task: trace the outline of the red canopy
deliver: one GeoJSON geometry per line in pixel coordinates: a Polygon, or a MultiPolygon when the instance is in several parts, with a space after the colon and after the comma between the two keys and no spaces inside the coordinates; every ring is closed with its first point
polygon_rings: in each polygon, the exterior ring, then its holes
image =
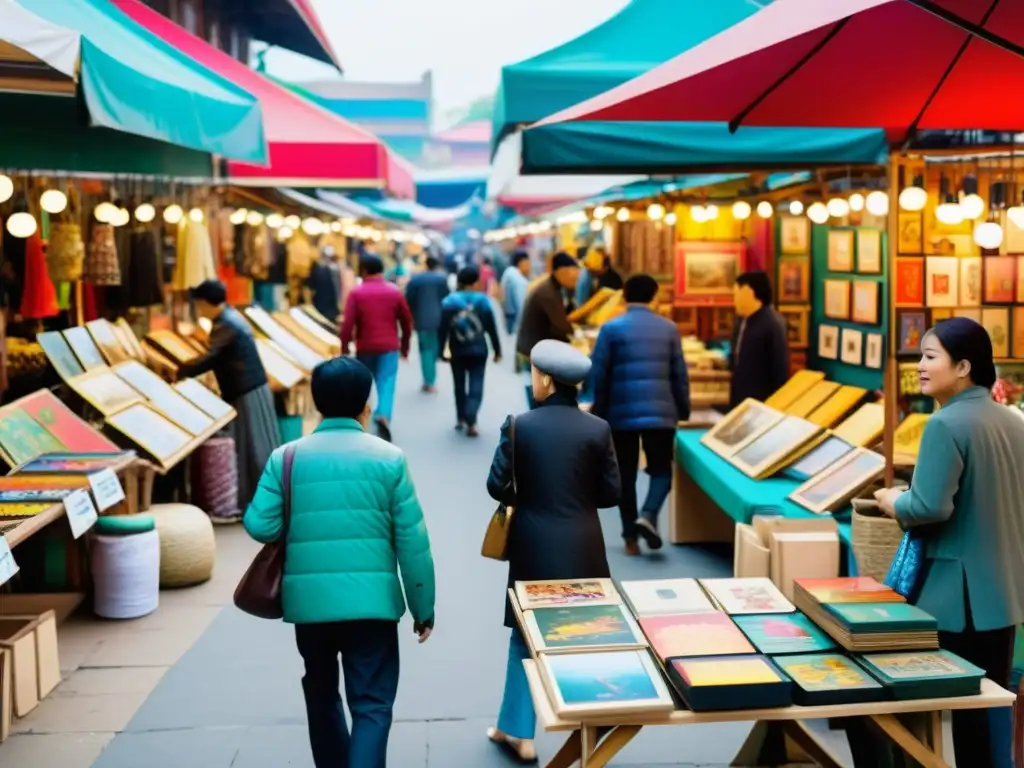
{"type": "Polygon", "coordinates": [[[1015,0],[777,0],[755,14],[634,80],[542,120],[538,125],[576,121],[650,121],[727,122],[735,126],[884,128],[894,140],[901,141],[913,130],[1018,130],[1024,128],[1024,110],[1018,97],[1024,88],[1024,2],[1015,0]]]}
{"type": "Polygon", "coordinates": [[[135,21],[176,49],[257,97],[262,105],[270,160],[269,168],[230,161],[228,166],[230,181],[241,185],[361,188],[378,188],[395,197],[415,197],[415,185],[411,168],[391,152],[380,139],[325,109],[274,83],[136,0],[111,0],[114,4],[135,21]]]}

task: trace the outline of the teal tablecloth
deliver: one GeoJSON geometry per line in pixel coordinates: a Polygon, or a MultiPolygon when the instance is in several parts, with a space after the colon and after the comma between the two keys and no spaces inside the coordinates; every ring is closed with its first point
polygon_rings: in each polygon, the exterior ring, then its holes
{"type": "MultiPolygon", "coordinates": [[[[700,488],[730,517],[739,523],[750,523],[754,514],[774,514],[792,518],[810,518],[819,516],[793,503],[786,497],[802,483],[782,478],[751,479],[699,442],[706,430],[687,429],[676,432],[676,460],[700,488]]],[[[836,514],[841,542],[849,547],[851,540],[851,525],[849,521],[852,509],[848,507],[836,514]]]]}

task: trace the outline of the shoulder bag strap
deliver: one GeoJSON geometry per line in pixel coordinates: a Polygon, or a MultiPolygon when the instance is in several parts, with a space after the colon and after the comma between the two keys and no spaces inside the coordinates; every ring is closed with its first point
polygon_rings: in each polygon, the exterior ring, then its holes
{"type": "Polygon", "coordinates": [[[281,539],[285,544],[290,526],[292,508],[291,489],[291,478],[296,448],[294,444],[286,446],[283,458],[282,486],[283,506],[283,521],[281,539]]]}
{"type": "Polygon", "coordinates": [[[516,453],[515,428],[516,419],[513,414],[510,418],[510,428],[509,433],[511,448],[511,465],[512,473],[511,482],[513,494],[517,496],[516,465],[515,457],[516,453]]]}

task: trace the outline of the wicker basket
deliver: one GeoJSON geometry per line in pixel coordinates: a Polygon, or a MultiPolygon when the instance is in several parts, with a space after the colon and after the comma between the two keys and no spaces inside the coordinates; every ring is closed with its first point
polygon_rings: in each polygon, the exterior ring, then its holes
{"type": "Polygon", "coordinates": [[[855,505],[852,517],[852,544],[858,567],[859,575],[871,577],[883,582],[888,572],[904,534],[896,521],[865,505],[858,510],[859,505],[855,505]]]}
{"type": "Polygon", "coordinates": [[[211,577],[214,565],[216,546],[213,528],[209,517],[200,508],[183,504],[154,504],[150,511],[160,535],[160,588],[189,586],[205,582],[211,577]]]}

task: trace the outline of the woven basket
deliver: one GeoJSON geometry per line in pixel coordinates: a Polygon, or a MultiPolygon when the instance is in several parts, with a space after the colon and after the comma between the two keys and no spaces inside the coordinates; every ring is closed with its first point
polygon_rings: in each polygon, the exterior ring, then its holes
{"type": "Polygon", "coordinates": [[[148,513],[153,516],[160,538],[160,584],[161,588],[192,586],[209,580],[213,571],[216,549],[213,527],[209,517],[199,508],[184,504],[153,504],[148,513]]]}
{"type": "Polygon", "coordinates": [[[852,544],[858,567],[859,575],[874,578],[879,581],[883,581],[887,574],[904,533],[896,521],[878,512],[859,511],[855,506],[852,517],[852,544]]]}

